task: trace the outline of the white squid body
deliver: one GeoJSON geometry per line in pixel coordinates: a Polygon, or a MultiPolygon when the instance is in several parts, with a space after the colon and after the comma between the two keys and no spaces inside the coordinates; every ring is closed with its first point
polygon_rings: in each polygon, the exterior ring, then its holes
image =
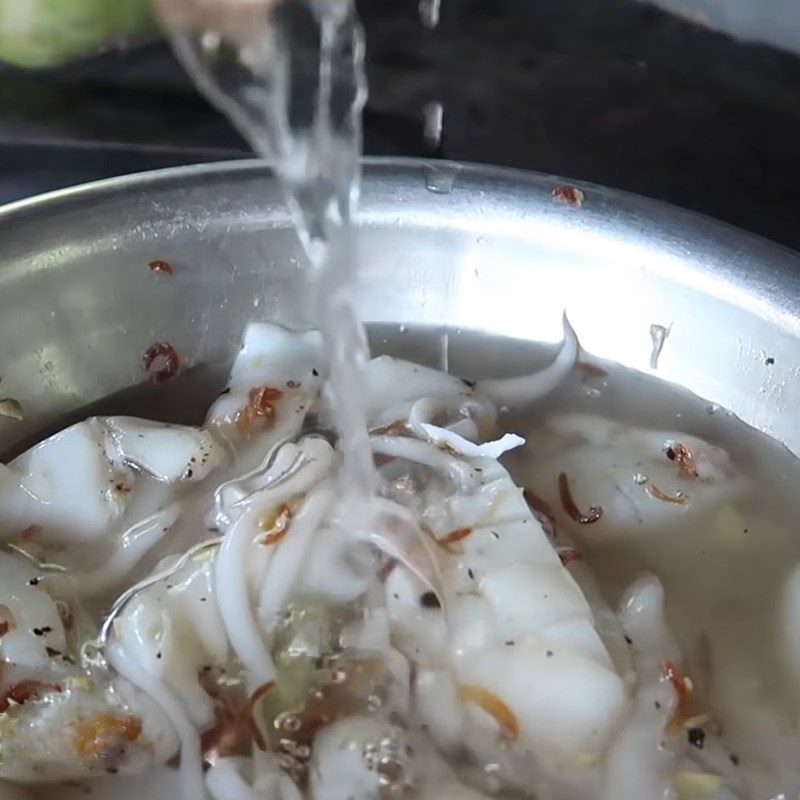
{"type": "MultiPolygon", "coordinates": [[[[453,752],[466,745],[478,762],[498,762],[499,777],[525,788],[592,765],[601,757],[627,707],[628,693],[596,629],[592,610],[504,468],[495,459],[467,457],[445,452],[432,443],[382,435],[373,439],[380,452],[408,464],[407,472],[421,465],[441,473],[452,482],[451,490],[429,494],[418,514],[440,542],[457,529],[471,531],[444,549],[436,547],[443,592],[442,609],[421,607],[420,596],[428,589],[408,568],[396,568],[387,579],[386,595],[396,646],[418,662],[417,710],[440,746],[453,752]],[[503,708],[513,715],[513,730],[503,730],[503,708]],[[500,736],[507,740],[501,752],[497,749],[500,736]]],[[[386,424],[387,386],[396,387],[402,398],[393,413],[405,407],[410,418],[426,399],[426,389],[439,400],[434,412],[439,427],[474,422],[473,437],[495,416],[492,405],[455,378],[390,359],[380,359],[367,366],[367,386],[382,386],[382,394],[370,403],[379,423],[386,424]]],[[[404,467],[391,464],[383,469],[403,472],[404,467]]]]}

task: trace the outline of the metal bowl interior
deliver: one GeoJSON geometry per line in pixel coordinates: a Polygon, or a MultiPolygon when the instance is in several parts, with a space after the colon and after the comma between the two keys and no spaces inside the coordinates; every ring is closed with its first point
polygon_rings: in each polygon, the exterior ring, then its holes
{"type": "MultiPolygon", "coordinates": [[[[711,220],[652,201],[584,184],[583,207],[570,207],[550,195],[559,179],[487,167],[414,161],[372,160],[366,162],[358,223],[362,283],[357,301],[366,322],[450,327],[529,341],[558,341],[562,310],[566,310],[585,348],[596,355],[650,373],[651,324],[671,328],[655,373],[723,406],[800,453],[800,419],[793,404],[800,395],[800,256],[711,220]]],[[[281,195],[267,168],[255,161],[167,170],[93,184],[17,203],[0,210],[0,395],[18,398],[26,412],[23,423],[0,418],[0,453],[68,414],[144,380],[142,354],[153,342],[171,342],[188,366],[210,363],[230,356],[247,321],[257,317],[293,326],[308,326],[304,267],[281,195]],[[156,274],[147,267],[154,258],[173,263],[175,275],[156,274]]]]}

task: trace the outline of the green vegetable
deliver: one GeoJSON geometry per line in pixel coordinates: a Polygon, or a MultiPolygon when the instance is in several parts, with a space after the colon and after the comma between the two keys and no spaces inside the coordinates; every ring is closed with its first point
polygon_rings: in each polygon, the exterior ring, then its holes
{"type": "Polygon", "coordinates": [[[77,58],[97,52],[112,41],[123,37],[141,35],[154,29],[149,0],[0,0],[0,59],[18,66],[36,68],[56,66],[77,58]]]}

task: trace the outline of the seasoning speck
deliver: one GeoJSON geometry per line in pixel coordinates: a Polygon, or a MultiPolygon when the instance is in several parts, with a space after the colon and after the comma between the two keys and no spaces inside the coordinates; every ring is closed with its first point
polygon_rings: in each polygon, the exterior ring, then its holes
{"type": "Polygon", "coordinates": [[[420,600],[421,605],[426,608],[440,608],[441,604],[437,596],[433,591],[428,591],[421,595],[420,600]]]}
{"type": "Polygon", "coordinates": [[[170,275],[174,274],[174,267],[169,262],[162,260],[154,260],[149,262],[149,269],[154,272],[162,272],[170,275]]]}
{"type": "Polygon", "coordinates": [[[740,761],[738,756],[734,754],[729,754],[729,758],[731,762],[734,766],[738,766],[740,762],[740,761]]]}
{"type": "Polygon", "coordinates": [[[774,365],[776,360],[772,357],[767,357],[764,363],[768,366],[774,365]]]}
{"type": "Polygon", "coordinates": [[[576,187],[565,185],[555,187],[551,192],[551,195],[554,199],[576,209],[581,207],[585,198],[584,192],[576,187]]]}
{"type": "Polygon", "coordinates": [[[692,727],[687,730],[687,737],[690,744],[699,749],[703,749],[706,733],[701,727],[692,727]]]}

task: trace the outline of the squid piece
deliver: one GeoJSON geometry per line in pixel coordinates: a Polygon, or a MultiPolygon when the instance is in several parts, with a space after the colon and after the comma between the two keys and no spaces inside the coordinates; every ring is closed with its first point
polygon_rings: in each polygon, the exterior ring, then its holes
{"type": "MultiPolygon", "coordinates": [[[[452,480],[440,494],[429,493],[420,514],[435,543],[445,598],[441,608],[425,599],[426,586],[404,567],[395,568],[386,581],[386,595],[394,641],[425,670],[427,684],[452,687],[451,691],[442,690],[435,709],[424,703],[417,709],[433,730],[448,729],[443,745],[450,748],[467,747],[478,762],[495,757],[500,739],[505,741],[503,779],[513,786],[546,778],[600,759],[628,705],[628,691],[597,631],[593,612],[506,470],[494,459],[449,455],[477,477],[473,487],[452,480]],[[538,775],[532,776],[529,763],[536,762],[538,775]],[[440,708],[448,696],[451,708],[440,708]]],[[[407,461],[407,471],[434,470],[452,478],[453,470],[421,456],[408,446],[395,457],[407,461]]]]}
{"type": "Polygon", "coordinates": [[[170,756],[170,734],[149,701],[135,698],[135,710],[117,689],[112,678],[100,673],[88,675],[80,666],[78,650],[83,620],[79,619],[73,597],[55,592],[48,577],[21,557],[0,552],[0,740],[0,779],[36,783],[95,777],[113,772],[139,776],[158,759],[170,756]]]}
{"type": "Polygon", "coordinates": [[[127,417],[93,418],[77,424],[46,440],[0,469],[0,537],[36,545],[56,547],[61,552],[70,547],[101,543],[129,522],[155,512],[176,495],[169,486],[199,481],[224,463],[226,456],[220,445],[207,432],[191,427],[150,422],[127,417]]]}
{"type": "Polygon", "coordinates": [[[298,334],[268,323],[252,323],[247,327],[226,388],[207,413],[206,426],[221,435],[233,445],[239,458],[239,466],[255,467],[261,458],[275,443],[292,438],[299,432],[307,412],[319,393],[326,371],[321,339],[317,332],[298,334]]]}
{"type": "Polygon", "coordinates": [[[746,490],[746,484],[725,451],[694,437],[676,432],[639,429],[598,417],[583,415],[561,415],[549,420],[545,428],[533,437],[532,444],[537,454],[536,461],[522,466],[537,494],[543,496],[554,509],[565,509],[560,518],[577,538],[590,538],[593,544],[643,537],[654,539],[661,537],[666,529],[677,525],[688,532],[697,526],[714,524],[714,518],[746,490]],[[577,518],[580,512],[566,508],[565,495],[579,508],[597,507],[603,510],[589,525],[577,518]],[[566,486],[560,486],[558,475],[563,475],[566,486]]]}

